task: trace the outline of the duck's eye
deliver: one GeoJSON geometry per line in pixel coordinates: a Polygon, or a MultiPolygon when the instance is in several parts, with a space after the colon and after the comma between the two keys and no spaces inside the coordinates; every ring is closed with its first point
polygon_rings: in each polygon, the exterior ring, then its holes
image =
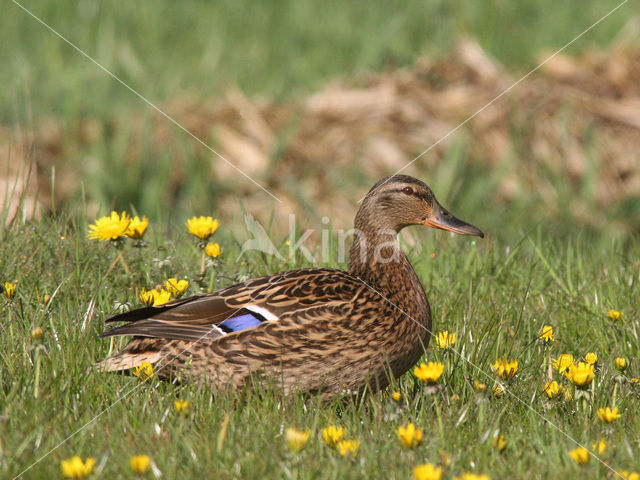
{"type": "Polygon", "coordinates": [[[407,186],[402,189],[402,192],[407,195],[412,195],[414,194],[414,190],[411,187],[407,186]]]}

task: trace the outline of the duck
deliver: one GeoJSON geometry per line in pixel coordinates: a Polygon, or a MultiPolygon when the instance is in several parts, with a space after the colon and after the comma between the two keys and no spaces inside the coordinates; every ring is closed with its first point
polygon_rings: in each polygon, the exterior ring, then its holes
{"type": "Polygon", "coordinates": [[[101,371],[128,371],[149,362],[158,378],[185,381],[209,382],[216,390],[252,388],[270,383],[286,396],[297,392],[327,399],[370,391],[379,391],[414,366],[425,352],[431,336],[432,321],[430,305],[421,282],[399,244],[398,233],[407,226],[422,225],[463,235],[485,237],[480,229],[455,217],[439,203],[433,192],[424,182],[407,175],[396,174],[379,180],[364,197],[355,217],[348,271],[330,268],[302,268],[254,278],[208,293],[180,299],[161,305],[141,308],[111,317],[106,322],[125,322],[103,333],[100,337],[131,336],[129,343],[119,352],[99,363],[101,371]]]}

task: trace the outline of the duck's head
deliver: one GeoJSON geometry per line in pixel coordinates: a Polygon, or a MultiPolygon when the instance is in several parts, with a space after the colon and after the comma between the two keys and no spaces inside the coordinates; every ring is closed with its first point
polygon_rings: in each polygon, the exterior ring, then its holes
{"type": "Polygon", "coordinates": [[[455,217],[446,209],[440,205],[432,191],[425,183],[410,176],[402,175],[395,175],[381,180],[373,186],[364,199],[356,217],[356,228],[363,229],[389,229],[397,232],[406,226],[415,225],[423,225],[450,231],[458,234],[484,237],[483,232],[478,228],[455,217]]]}

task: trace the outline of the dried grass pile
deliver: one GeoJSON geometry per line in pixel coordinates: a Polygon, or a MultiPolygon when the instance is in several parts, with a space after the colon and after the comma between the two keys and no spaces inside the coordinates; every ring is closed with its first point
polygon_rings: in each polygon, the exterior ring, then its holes
{"type": "MultiPolygon", "coordinates": [[[[447,58],[418,60],[412,67],[339,81],[306,98],[286,103],[247,98],[238,91],[232,91],[222,100],[208,102],[193,96],[183,96],[163,106],[167,112],[191,132],[211,145],[227,159],[285,201],[284,212],[314,209],[318,215],[329,214],[350,223],[354,203],[373,180],[396,171],[428,149],[406,172],[429,179],[429,171],[439,166],[453,142],[463,143],[468,163],[499,172],[499,184],[490,200],[507,204],[521,194],[540,198],[552,215],[567,205],[556,179],[565,179],[562,188],[575,188],[582,192],[568,208],[579,223],[599,227],[606,220],[592,210],[594,206],[602,210],[640,197],[640,49],[619,46],[604,52],[591,52],[577,58],[558,55],[503,95],[521,76],[509,73],[472,41],[461,42],[447,58]]],[[[103,130],[89,120],[73,131],[46,125],[35,130],[35,157],[43,174],[39,189],[48,189],[50,165],[61,164],[62,156],[100,139],[103,130]]],[[[218,212],[236,208],[238,195],[250,211],[265,206],[265,194],[212,154],[217,182],[238,186],[219,199],[218,212]]],[[[158,114],[153,127],[153,149],[173,151],[179,166],[182,154],[175,139],[183,134],[158,114]]],[[[142,126],[131,134],[131,161],[135,161],[144,133],[142,126]]],[[[13,160],[26,150],[13,146],[13,160]]],[[[182,181],[181,170],[176,168],[174,183],[182,181]]]]}

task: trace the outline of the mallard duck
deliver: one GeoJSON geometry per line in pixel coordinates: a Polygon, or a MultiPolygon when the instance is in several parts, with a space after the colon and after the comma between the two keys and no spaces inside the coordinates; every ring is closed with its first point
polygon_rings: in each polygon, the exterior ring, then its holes
{"type": "Polygon", "coordinates": [[[348,271],[326,268],[305,268],[256,278],[206,294],[177,300],[163,305],[138,309],[110,318],[107,322],[128,322],[104,333],[102,337],[133,335],[130,343],[119,353],[103,361],[100,366],[107,371],[128,370],[147,362],[154,365],[157,376],[208,381],[218,388],[244,388],[256,381],[274,381],[286,395],[293,392],[320,393],[324,398],[361,392],[367,387],[375,392],[389,384],[390,376],[399,377],[414,365],[425,351],[431,335],[431,315],[428,300],[420,281],[399,245],[397,233],[409,225],[425,225],[465,235],[484,236],[480,229],[458,219],[441,206],[426,184],[410,176],[396,175],[381,180],[372,187],[362,202],[355,218],[355,230],[348,271]]]}

